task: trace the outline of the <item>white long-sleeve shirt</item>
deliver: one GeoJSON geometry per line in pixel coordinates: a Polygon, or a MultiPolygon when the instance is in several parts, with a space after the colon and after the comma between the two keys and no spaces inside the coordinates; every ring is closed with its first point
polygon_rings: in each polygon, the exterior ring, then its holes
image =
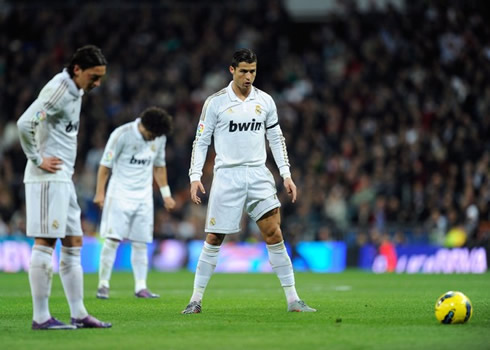
{"type": "Polygon", "coordinates": [[[265,145],[265,136],[268,141],[275,161],[280,173],[284,177],[290,175],[290,168],[285,141],[278,121],[277,108],[271,96],[253,86],[248,97],[243,101],[237,97],[232,88],[232,81],[228,86],[211,96],[205,101],[193,145],[189,174],[191,182],[200,180],[208,148],[214,135],[214,147],[216,152],[215,169],[222,167],[247,166],[256,166],[265,165],[267,155],[265,145]]]}
{"type": "Polygon", "coordinates": [[[107,190],[106,197],[120,198],[137,201],[153,199],[153,190],[152,186],[153,178],[153,167],[163,167],[166,165],[165,156],[165,148],[167,137],[163,135],[150,141],[146,141],[138,129],[139,117],[134,121],[123,125],[115,129],[111,134],[105,148],[100,164],[113,170],[107,190]]]}
{"type": "Polygon", "coordinates": [[[73,80],[65,69],[54,77],[44,86],[36,100],[30,105],[17,122],[22,149],[28,158],[24,176],[24,182],[59,181],[70,182],[73,174],[77,151],[77,139],[83,90],[78,88],[73,80]],[[55,156],[62,160],[61,169],[55,173],[50,173],[39,168],[43,158],[55,156]]]}

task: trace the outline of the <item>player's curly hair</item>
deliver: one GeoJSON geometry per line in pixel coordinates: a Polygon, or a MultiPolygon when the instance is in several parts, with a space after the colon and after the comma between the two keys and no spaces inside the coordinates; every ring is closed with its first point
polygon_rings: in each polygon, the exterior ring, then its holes
{"type": "Polygon", "coordinates": [[[173,124],[172,117],[165,109],[157,107],[149,107],[140,113],[141,122],[146,130],[150,132],[156,136],[168,135],[172,132],[173,128],[173,124]]]}
{"type": "Polygon", "coordinates": [[[251,50],[249,49],[243,48],[238,50],[233,54],[233,58],[231,64],[232,67],[237,68],[240,62],[252,63],[257,62],[257,57],[255,53],[251,50]]]}
{"type": "Polygon", "coordinates": [[[100,48],[94,45],[87,45],[77,49],[73,55],[67,67],[67,70],[72,78],[74,74],[74,68],[77,64],[82,70],[93,67],[107,65],[107,61],[100,48]]]}

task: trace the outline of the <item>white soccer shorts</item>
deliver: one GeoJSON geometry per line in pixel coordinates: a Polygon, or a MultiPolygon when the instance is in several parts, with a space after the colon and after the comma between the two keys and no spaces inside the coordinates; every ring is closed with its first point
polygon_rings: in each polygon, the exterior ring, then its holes
{"type": "Polygon", "coordinates": [[[153,201],[133,201],[125,199],[121,199],[112,197],[107,197],[105,201],[102,216],[100,231],[101,238],[110,238],[122,241],[126,239],[139,242],[148,243],[152,242],[153,238],[153,219],[154,215],[153,208],[153,201]]]}
{"type": "Polygon", "coordinates": [[[64,238],[67,236],[83,236],[81,225],[81,210],[78,204],[75,188],[72,182],[40,182],[38,183],[25,183],[26,195],[26,224],[27,236],[31,237],[46,238],[64,238]]]}
{"type": "Polygon", "coordinates": [[[272,174],[266,166],[250,167],[244,166],[229,168],[221,168],[215,171],[208,204],[208,208],[205,228],[205,232],[212,233],[229,234],[241,231],[240,223],[244,208],[251,219],[255,221],[259,220],[262,216],[271,210],[281,206],[276,194],[276,187],[272,174]]]}

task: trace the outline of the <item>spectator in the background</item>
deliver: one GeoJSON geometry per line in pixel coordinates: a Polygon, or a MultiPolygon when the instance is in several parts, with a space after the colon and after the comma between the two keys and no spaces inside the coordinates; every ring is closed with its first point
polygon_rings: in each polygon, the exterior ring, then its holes
{"type": "MultiPolygon", "coordinates": [[[[88,126],[98,125],[103,130],[104,140],[114,128],[127,121],[144,106],[157,104],[167,108],[176,119],[174,136],[169,145],[169,161],[181,170],[168,175],[177,203],[174,224],[189,211],[186,169],[189,162],[194,131],[191,125],[209,91],[227,76],[215,67],[224,66],[228,54],[234,50],[230,43],[249,43],[261,57],[262,72],[255,85],[274,96],[283,122],[283,131],[290,149],[290,160],[295,169],[302,201],[315,210],[317,197],[310,192],[327,194],[339,183],[344,187],[343,199],[347,204],[349,231],[359,232],[373,224],[374,199],[380,194],[387,196],[386,228],[389,232],[418,230],[436,208],[446,214],[452,206],[463,216],[467,205],[459,201],[467,189],[467,178],[471,177],[475,203],[479,210],[477,226],[490,220],[488,205],[490,186],[488,156],[490,133],[490,31],[484,20],[488,5],[483,1],[436,2],[427,0],[402,2],[402,8],[372,6],[366,13],[356,7],[356,1],[339,2],[344,12],[326,16],[322,22],[297,24],[290,19],[282,1],[228,2],[226,7],[204,2],[198,7],[182,4],[178,6],[131,1],[131,6],[111,8],[111,16],[105,16],[111,4],[53,8],[43,1],[43,16],[38,16],[38,7],[11,2],[5,15],[0,17],[0,31],[8,40],[0,41],[0,81],[10,81],[0,85],[0,113],[4,127],[25,109],[43,83],[53,75],[70,50],[84,40],[97,42],[116,65],[108,74],[107,81],[96,94],[87,95],[80,139],[79,166],[83,167],[90,150],[97,147],[90,142],[95,133],[103,133],[88,126]],[[366,176],[372,190],[371,200],[358,203],[358,184],[366,176]],[[472,163],[473,175],[462,169],[464,162],[472,163]],[[65,30],[56,31],[55,24],[65,30]]],[[[2,164],[11,163],[14,176],[0,175],[0,180],[11,186],[22,174],[23,165],[16,167],[17,160],[5,149],[2,164]]],[[[24,200],[22,191],[12,190],[16,207],[24,200]]],[[[285,219],[299,208],[284,204],[285,219]]],[[[204,179],[212,175],[212,167],[204,168],[204,179]]],[[[328,220],[326,212],[322,210],[318,221],[328,220]]],[[[163,210],[163,204],[156,201],[156,210],[163,210]]],[[[292,229],[285,220],[285,231],[292,229]]],[[[303,232],[295,232],[300,241],[303,232]]]]}

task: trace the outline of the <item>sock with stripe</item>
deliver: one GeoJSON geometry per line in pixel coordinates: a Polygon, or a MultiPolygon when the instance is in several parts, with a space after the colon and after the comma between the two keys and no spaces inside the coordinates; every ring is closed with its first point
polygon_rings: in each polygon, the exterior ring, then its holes
{"type": "Polygon", "coordinates": [[[81,247],[68,247],[62,246],[61,249],[60,265],[59,272],[60,276],[70,308],[71,317],[79,319],[87,316],[88,314],[83,302],[83,272],[81,264],[81,247]]]}
{"type": "Polygon", "coordinates": [[[49,307],[49,297],[51,292],[52,278],[53,274],[52,257],[53,249],[50,247],[38,245],[34,245],[32,249],[31,258],[29,268],[29,280],[31,291],[33,306],[33,320],[38,323],[42,323],[51,318],[49,307]]]}
{"type": "Polygon", "coordinates": [[[190,301],[201,301],[205,290],[208,283],[214,271],[218,261],[218,257],[220,249],[220,246],[211,245],[204,241],[204,245],[201,252],[198,262],[195,275],[194,284],[194,288],[192,296],[190,301]]]}
{"type": "Polygon", "coordinates": [[[267,245],[269,260],[273,270],[277,275],[284,290],[288,304],[299,299],[295,287],[295,280],[294,273],[291,261],[283,241],[277,244],[267,245]]]}

